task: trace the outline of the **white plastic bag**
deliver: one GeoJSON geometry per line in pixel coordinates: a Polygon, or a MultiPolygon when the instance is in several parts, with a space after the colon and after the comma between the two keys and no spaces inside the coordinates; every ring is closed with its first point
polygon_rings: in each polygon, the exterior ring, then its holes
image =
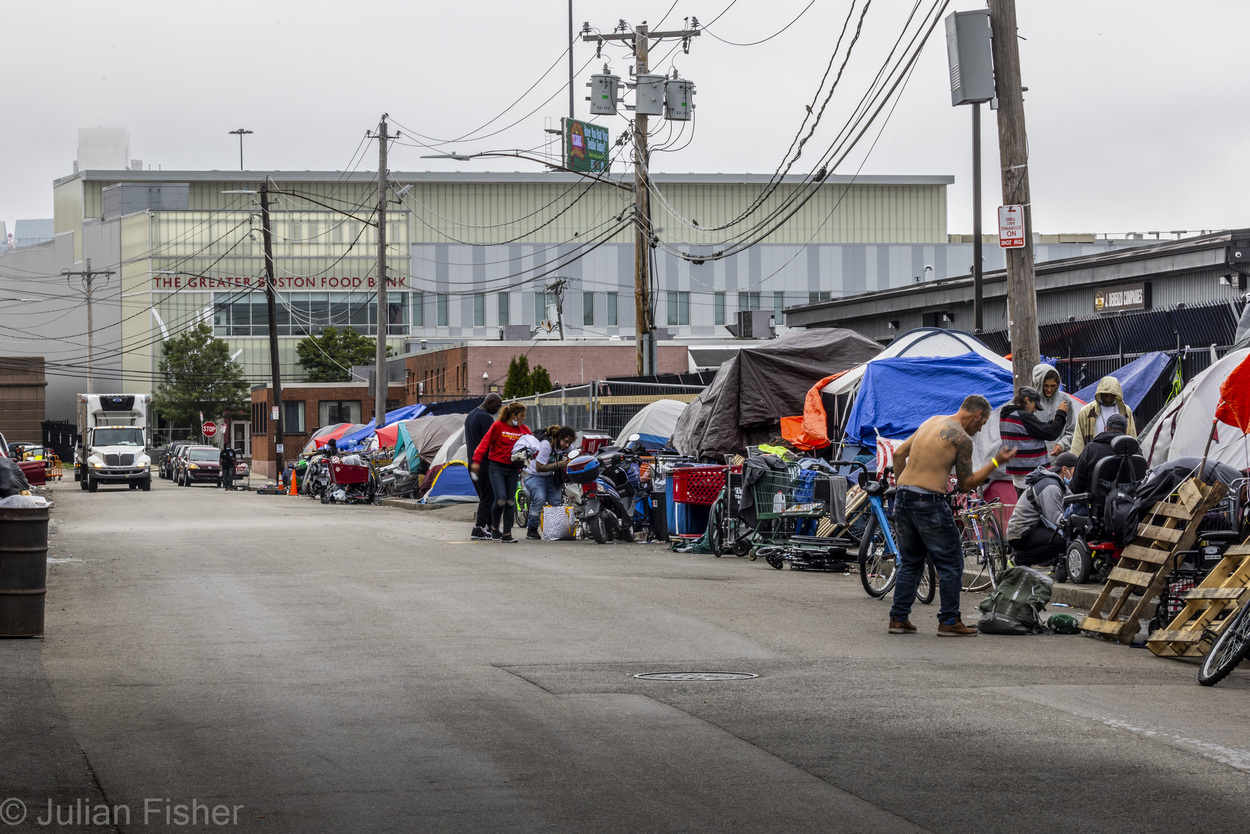
{"type": "Polygon", "coordinates": [[[543,541],[553,541],[572,538],[574,529],[573,508],[568,506],[543,506],[540,521],[540,534],[543,541]]]}

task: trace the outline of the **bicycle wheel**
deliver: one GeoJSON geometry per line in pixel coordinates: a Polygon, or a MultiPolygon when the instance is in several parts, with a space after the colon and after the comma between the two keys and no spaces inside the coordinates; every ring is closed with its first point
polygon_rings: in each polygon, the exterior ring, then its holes
{"type": "Polygon", "coordinates": [[[1199,683],[1205,686],[1211,686],[1222,680],[1243,660],[1250,648],[1250,605],[1244,605],[1234,619],[1225,629],[1202,662],[1199,672],[1199,683]]]}
{"type": "Polygon", "coordinates": [[[530,506],[528,493],[522,484],[518,482],[517,490],[514,497],[516,518],[521,519],[528,519],[530,506]]]}
{"type": "Polygon", "coordinates": [[[938,584],[935,567],[930,559],[926,558],[925,565],[917,586],[916,597],[922,604],[931,604],[935,597],[938,584]]]}
{"type": "Polygon", "coordinates": [[[889,553],[885,537],[880,528],[876,517],[873,513],[868,518],[860,544],[858,555],[858,560],[861,582],[866,592],[874,598],[881,598],[892,589],[897,579],[897,565],[894,554],[889,553]]]}
{"type": "Polygon", "coordinates": [[[1007,556],[1006,547],[996,518],[992,514],[984,513],[968,517],[964,526],[962,545],[964,560],[964,592],[980,592],[997,587],[999,579],[1007,567],[1007,556]]]}

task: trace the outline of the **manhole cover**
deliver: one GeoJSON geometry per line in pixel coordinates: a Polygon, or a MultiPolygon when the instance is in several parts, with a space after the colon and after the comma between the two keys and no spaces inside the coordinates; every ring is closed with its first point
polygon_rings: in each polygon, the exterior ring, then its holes
{"type": "Polygon", "coordinates": [[[735,672],[657,672],[653,673],[642,673],[632,676],[638,679],[672,681],[720,681],[743,680],[758,678],[758,674],[735,672]]]}

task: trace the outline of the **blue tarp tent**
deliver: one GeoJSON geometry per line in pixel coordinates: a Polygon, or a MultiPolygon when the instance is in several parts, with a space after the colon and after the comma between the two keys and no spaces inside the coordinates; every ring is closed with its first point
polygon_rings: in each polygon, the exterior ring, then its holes
{"type": "Polygon", "coordinates": [[[846,442],[875,448],[875,434],[892,439],[904,439],[912,434],[924,420],[935,415],[956,413],[967,395],[979,394],[987,398],[994,409],[1011,400],[1014,394],[1011,372],[986,357],[971,352],[962,355],[935,357],[900,357],[874,360],[868,363],[848,419],[846,442]]]}
{"type": "MultiPolygon", "coordinates": [[[[1169,366],[1173,360],[1165,353],[1151,352],[1123,366],[1110,374],[1119,381],[1126,404],[1134,411],[1157,382],[1160,376],[1169,366]]],[[[1091,384],[1072,395],[1088,404],[1094,397],[1098,383],[1097,379],[1091,384]]]]}
{"type": "MultiPolygon", "coordinates": [[[[371,421],[359,430],[343,437],[338,440],[338,447],[343,450],[352,451],[360,449],[375,432],[375,421],[371,421]]],[[[425,406],[418,404],[400,408],[386,414],[382,426],[390,425],[397,421],[414,419],[420,416],[425,410],[425,406]]]]}
{"type": "Polygon", "coordinates": [[[465,462],[456,460],[448,462],[437,475],[426,495],[421,499],[421,503],[477,503],[479,499],[465,462]]]}

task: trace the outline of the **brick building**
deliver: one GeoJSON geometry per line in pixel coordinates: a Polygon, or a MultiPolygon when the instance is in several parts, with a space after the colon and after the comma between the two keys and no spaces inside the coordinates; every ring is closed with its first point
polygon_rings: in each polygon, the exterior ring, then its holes
{"type": "MultiPolygon", "coordinates": [[[[606,378],[635,376],[636,370],[636,348],[632,342],[519,342],[487,341],[416,352],[393,360],[406,365],[405,392],[407,403],[418,403],[423,399],[481,396],[492,390],[502,393],[511,361],[515,356],[525,356],[532,370],[537,364],[546,369],[554,385],[570,387],[606,378]]],[[[658,347],[658,374],[683,373],[689,370],[689,352],[686,345],[662,344],[658,347]]]]}
{"type": "MultiPolygon", "coordinates": [[[[367,423],[374,417],[374,393],[366,383],[305,383],[283,388],[284,420],[284,460],[296,458],[307,442],[310,434],[320,427],[342,422],[367,423]]],[[[272,385],[256,386],[252,391],[250,430],[251,454],[254,471],[263,477],[274,478],[276,473],[276,451],[273,447],[270,417],[274,403],[272,385]]],[[[387,407],[388,411],[406,404],[403,385],[391,385],[388,390],[387,407]]]]}
{"type": "Polygon", "coordinates": [[[0,357],[0,432],[9,442],[20,441],[42,442],[42,422],[45,418],[45,394],[47,386],[43,357],[11,357],[0,357]]]}

